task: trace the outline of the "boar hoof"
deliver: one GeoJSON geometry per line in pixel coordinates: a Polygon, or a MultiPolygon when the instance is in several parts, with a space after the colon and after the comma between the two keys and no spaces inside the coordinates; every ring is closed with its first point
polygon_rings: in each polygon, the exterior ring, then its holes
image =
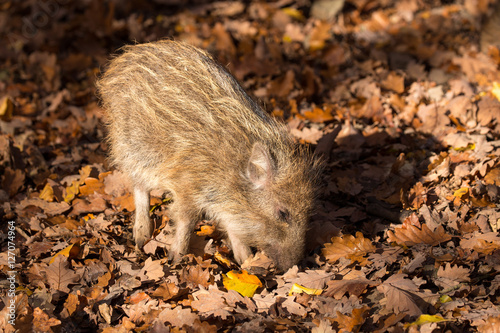
{"type": "Polygon", "coordinates": [[[146,241],[151,237],[152,233],[152,232],[151,228],[148,228],[147,225],[141,225],[137,226],[137,224],[135,224],[133,230],[133,234],[136,245],[139,249],[141,249],[146,241]]]}

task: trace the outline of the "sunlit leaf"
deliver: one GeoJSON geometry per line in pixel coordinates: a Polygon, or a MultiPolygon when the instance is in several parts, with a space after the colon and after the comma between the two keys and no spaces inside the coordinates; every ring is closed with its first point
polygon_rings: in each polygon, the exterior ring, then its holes
{"type": "Polygon", "coordinates": [[[323,292],[322,291],[321,289],[308,288],[300,285],[296,283],[294,283],[289,293],[290,297],[291,295],[292,297],[293,293],[305,293],[311,295],[319,295],[323,292]]]}
{"type": "Polygon", "coordinates": [[[57,253],[55,254],[49,262],[49,264],[52,264],[57,257],[60,256],[64,256],[68,258],[73,258],[77,256],[79,254],[80,250],[80,243],[79,241],[75,243],[68,246],[57,253]]]}
{"type": "Polygon", "coordinates": [[[228,275],[223,275],[223,283],[226,289],[230,290],[234,290],[238,292],[242,295],[248,297],[252,297],[257,289],[263,286],[261,282],[257,276],[249,274],[246,270],[242,270],[239,274],[237,271],[231,271],[226,274],[228,275]]]}

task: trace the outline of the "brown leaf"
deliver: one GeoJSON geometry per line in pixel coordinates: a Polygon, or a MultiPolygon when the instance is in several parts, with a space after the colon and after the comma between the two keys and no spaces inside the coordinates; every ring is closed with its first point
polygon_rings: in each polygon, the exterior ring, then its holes
{"type": "Polygon", "coordinates": [[[219,290],[216,285],[209,285],[208,290],[202,289],[192,294],[195,300],[191,302],[192,309],[199,311],[202,314],[206,316],[213,315],[220,318],[224,320],[229,317],[232,309],[228,305],[223,297],[226,293],[219,290]]]}
{"type": "Polygon", "coordinates": [[[204,270],[201,266],[198,265],[194,266],[189,266],[184,268],[181,272],[179,277],[181,283],[187,283],[189,286],[196,287],[200,285],[207,287],[213,283],[213,279],[208,268],[204,270]]]}
{"type": "Polygon", "coordinates": [[[353,261],[358,261],[362,264],[367,262],[364,256],[375,251],[375,247],[370,240],[366,239],[361,232],[357,232],[355,237],[351,235],[345,235],[341,237],[332,237],[332,243],[325,244],[322,253],[325,258],[332,263],[336,262],[339,258],[347,258],[353,261]]]}
{"type": "Polygon", "coordinates": [[[69,210],[72,207],[65,202],[48,202],[42,199],[36,198],[31,199],[26,199],[22,200],[16,208],[19,210],[22,210],[30,206],[35,206],[41,208],[46,214],[51,215],[58,215],[63,213],[69,210]]]}
{"type": "Polygon", "coordinates": [[[2,188],[8,193],[11,198],[20,191],[19,190],[23,187],[25,179],[25,175],[23,171],[19,169],[14,170],[9,167],[4,169],[4,174],[2,182],[2,188]]]}
{"type": "Polygon", "coordinates": [[[154,260],[150,257],[145,261],[143,269],[142,268],[137,276],[139,277],[141,281],[149,281],[147,280],[157,281],[164,276],[162,260],[154,260]]]}
{"type": "Polygon", "coordinates": [[[447,263],[446,266],[440,266],[437,272],[437,279],[434,281],[437,285],[444,289],[450,288],[455,286],[462,282],[469,282],[470,280],[469,276],[470,270],[466,268],[457,265],[453,266],[449,263],[447,263]]]}
{"type": "Polygon", "coordinates": [[[153,296],[162,298],[165,302],[171,299],[176,297],[179,293],[179,288],[175,283],[171,283],[163,282],[163,283],[159,285],[153,293],[153,296]]]}
{"type": "Polygon", "coordinates": [[[77,283],[80,279],[80,275],[76,273],[71,269],[69,267],[68,259],[63,256],[57,256],[51,264],[50,264],[45,271],[46,272],[47,280],[53,290],[57,290],[68,293],[70,292],[68,285],[77,283]]]}
{"type": "Polygon", "coordinates": [[[499,121],[497,120],[500,119],[500,102],[494,98],[488,96],[484,96],[478,103],[478,107],[477,118],[480,124],[484,126],[488,126],[493,120],[499,121]]]}
{"type": "Polygon", "coordinates": [[[484,182],[487,184],[496,185],[496,186],[500,186],[500,168],[498,167],[489,171],[484,178],[484,182]]]}
{"type": "Polygon", "coordinates": [[[357,308],[352,310],[351,316],[344,315],[337,310],[337,317],[332,320],[338,323],[339,328],[339,332],[345,333],[350,332],[358,332],[360,326],[364,323],[366,318],[368,314],[369,306],[365,306],[361,308],[357,308]]]}
{"type": "Polygon", "coordinates": [[[294,87],[295,78],[295,74],[293,70],[288,70],[285,75],[274,80],[270,82],[267,87],[267,95],[274,96],[283,98],[287,97],[294,87]]]}
{"type": "Polygon", "coordinates": [[[478,331],[478,332],[485,333],[500,333],[500,316],[499,316],[494,317],[492,316],[487,318],[484,322],[484,324],[482,324],[477,327],[478,331]]]}
{"type": "Polygon", "coordinates": [[[36,307],[33,312],[33,331],[41,333],[46,333],[53,332],[53,330],[49,327],[53,326],[61,325],[61,321],[55,318],[49,318],[49,317],[44,311],[37,307],[36,307]]]}
{"type": "Polygon", "coordinates": [[[412,316],[417,316],[423,313],[419,305],[420,296],[418,288],[413,281],[406,279],[406,274],[396,274],[391,276],[377,288],[379,291],[383,292],[386,298],[385,306],[391,311],[398,313],[404,312],[412,316]]]}
{"type": "Polygon", "coordinates": [[[460,247],[467,249],[472,249],[476,251],[487,255],[499,249],[500,249],[500,237],[498,236],[498,232],[490,232],[482,234],[477,233],[473,235],[470,235],[460,241],[460,247]]]}
{"type": "Polygon", "coordinates": [[[404,92],[405,88],[404,83],[404,77],[399,75],[398,74],[394,72],[390,72],[386,79],[381,82],[382,86],[386,89],[391,90],[395,92],[400,94],[404,92]]]}
{"type": "Polygon", "coordinates": [[[73,202],[73,209],[69,215],[79,215],[83,213],[96,213],[103,212],[107,208],[107,204],[105,199],[99,194],[95,194],[85,199],[75,199],[73,202]]]}
{"type": "Polygon", "coordinates": [[[341,299],[347,291],[351,295],[358,297],[365,291],[368,285],[372,285],[375,283],[365,278],[365,274],[360,271],[351,271],[350,273],[344,276],[342,280],[332,280],[327,283],[327,288],[323,295],[328,296],[334,297],[336,299],[341,299]]]}
{"type": "Polygon", "coordinates": [[[389,242],[394,242],[400,245],[408,246],[412,246],[418,244],[426,244],[434,246],[447,241],[451,239],[451,235],[445,233],[443,226],[439,225],[433,232],[428,228],[426,224],[422,224],[422,228],[420,229],[412,225],[404,225],[400,228],[395,228],[393,233],[390,229],[387,233],[389,242]]]}
{"type": "Polygon", "coordinates": [[[190,308],[185,308],[184,310],[181,306],[177,306],[172,309],[168,308],[162,311],[157,317],[163,322],[169,322],[173,327],[177,327],[181,328],[185,325],[192,327],[195,320],[199,318],[197,314],[193,313],[190,308]]]}

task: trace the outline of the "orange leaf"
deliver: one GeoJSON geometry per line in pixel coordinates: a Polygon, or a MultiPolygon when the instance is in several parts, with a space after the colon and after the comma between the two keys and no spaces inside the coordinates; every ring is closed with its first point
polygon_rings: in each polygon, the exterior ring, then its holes
{"type": "Polygon", "coordinates": [[[261,282],[257,276],[249,274],[244,270],[239,273],[236,271],[231,271],[226,274],[228,275],[223,275],[223,283],[226,289],[230,290],[234,290],[238,292],[242,295],[248,297],[252,297],[257,289],[258,288],[263,286],[261,282]]]}
{"type": "Polygon", "coordinates": [[[332,115],[330,110],[325,110],[321,108],[317,107],[316,107],[311,111],[304,111],[303,114],[304,117],[312,122],[319,123],[330,121],[334,119],[332,115]]]}
{"type": "Polygon", "coordinates": [[[201,230],[196,233],[198,237],[199,236],[212,236],[212,235],[215,231],[215,226],[209,225],[202,225],[200,229],[201,230]]]}
{"type": "Polygon", "coordinates": [[[85,185],[80,186],[79,191],[80,189],[80,194],[83,196],[87,196],[94,193],[95,192],[102,192],[104,189],[104,183],[103,183],[98,179],[89,177],[85,179],[85,185]]]}
{"type": "Polygon", "coordinates": [[[332,237],[332,243],[325,244],[322,253],[325,258],[332,263],[343,257],[351,259],[353,261],[358,261],[363,262],[366,260],[362,257],[367,254],[375,251],[375,247],[370,240],[366,239],[361,232],[357,232],[355,237],[351,235],[345,235],[341,237],[332,237]]]}
{"type": "Polygon", "coordinates": [[[389,242],[394,242],[400,245],[408,246],[412,246],[418,244],[428,244],[434,246],[451,239],[451,235],[445,233],[443,226],[438,226],[433,232],[428,228],[426,224],[422,224],[422,228],[420,229],[415,226],[411,225],[404,225],[400,228],[395,228],[394,232],[388,230],[388,238],[389,242]]]}
{"type": "Polygon", "coordinates": [[[338,323],[339,328],[339,332],[358,332],[358,327],[364,323],[367,314],[367,310],[369,310],[369,307],[365,306],[360,308],[353,309],[351,316],[345,315],[336,310],[337,316],[333,321],[338,323]]]}

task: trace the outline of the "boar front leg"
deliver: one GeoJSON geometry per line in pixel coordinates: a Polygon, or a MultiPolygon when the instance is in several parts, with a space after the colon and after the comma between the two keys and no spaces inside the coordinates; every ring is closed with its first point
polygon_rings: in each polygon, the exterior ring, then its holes
{"type": "Polygon", "coordinates": [[[234,259],[241,265],[252,253],[250,247],[249,247],[242,242],[238,236],[229,228],[227,228],[226,231],[227,236],[230,243],[233,251],[234,259]]]}
{"type": "Polygon", "coordinates": [[[175,198],[170,209],[170,215],[175,224],[174,240],[169,251],[169,258],[175,262],[179,262],[183,255],[188,252],[190,239],[196,223],[196,216],[192,216],[188,210],[190,205],[185,203],[181,198],[175,198]]]}
{"type": "Polygon", "coordinates": [[[153,232],[153,224],[149,216],[149,212],[150,196],[149,191],[146,191],[141,188],[136,186],[134,189],[135,215],[135,220],[133,228],[133,236],[137,247],[142,248],[144,244],[151,236],[153,232]]]}

